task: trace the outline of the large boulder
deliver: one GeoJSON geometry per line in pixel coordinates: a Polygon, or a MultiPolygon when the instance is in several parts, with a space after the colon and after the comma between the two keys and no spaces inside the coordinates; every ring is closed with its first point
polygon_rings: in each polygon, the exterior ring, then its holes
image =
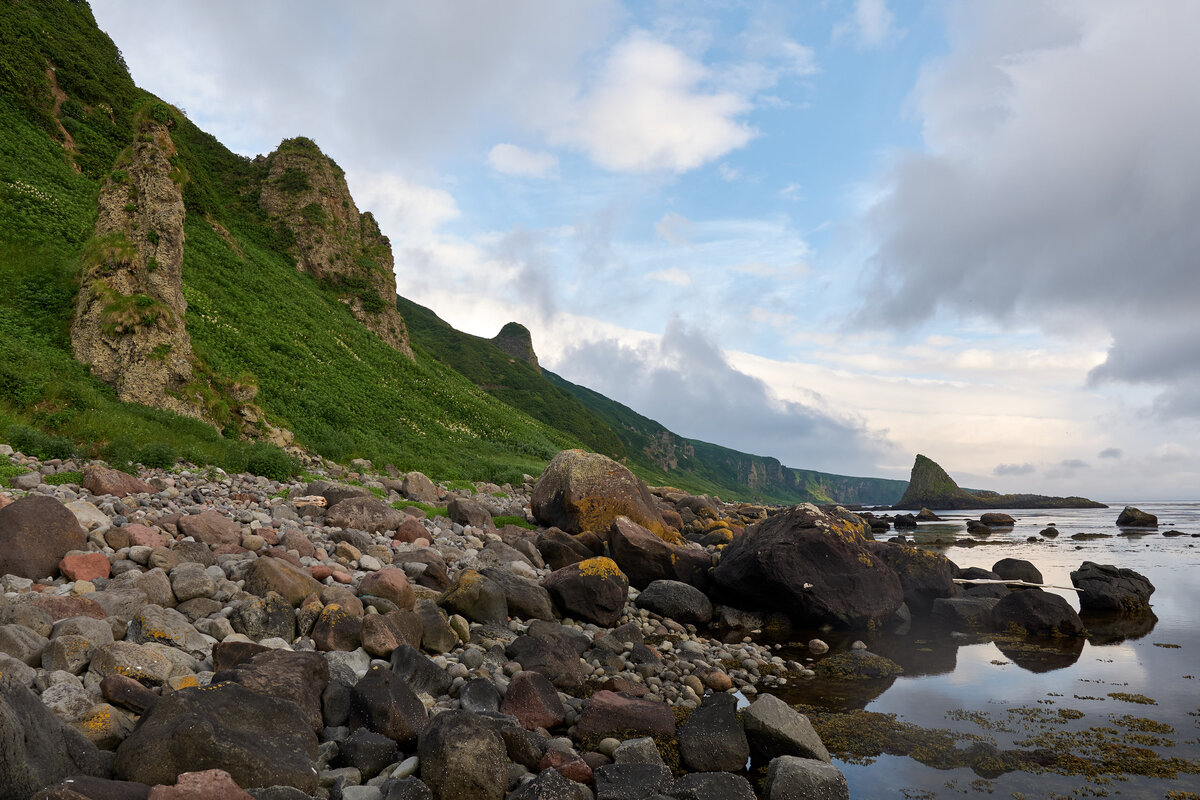
{"type": "Polygon", "coordinates": [[[846,777],[836,767],[822,761],[791,756],[782,756],[770,762],[764,787],[764,800],[851,800],[846,777]]]}
{"type": "Polygon", "coordinates": [[[661,702],[634,697],[623,693],[601,690],[592,695],[585,703],[576,730],[577,736],[593,735],[599,738],[618,735],[628,738],[640,735],[673,737],[675,733],[675,717],[671,707],[661,702]]]}
{"type": "Polygon", "coordinates": [[[72,512],[52,497],[34,494],[22,498],[0,509],[0,574],[11,574],[34,580],[44,579],[57,573],[59,564],[68,551],[86,549],[86,533],[72,512]]]}
{"type": "Polygon", "coordinates": [[[315,593],[319,594],[323,587],[306,569],[279,558],[260,558],[253,563],[246,577],[245,590],[250,593],[265,598],[272,591],[281,596],[294,607],[299,606],[308,595],[315,593]]]}
{"type": "Polygon", "coordinates": [[[464,498],[455,498],[448,503],[447,512],[451,521],[466,526],[470,526],[478,528],[493,528],[492,517],[488,510],[483,504],[473,500],[464,498]]]}
{"type": "Polygon", "coordinates": [[[980,522],[992,528],[1010,528],[1014,526],[1015,520],[1011,515],[1000,512],[988,512],[981,515],[980,522]]]}
{"type": "Polygon", "coordinates": [[[1155,588],[1145,576],[1130,569],[1084,561],[1078,570],[1071,572],[1072,585],[1079,589],[1080,609],[1091,611],[1119,611],[1131,613],[1149,610],[1149,599],[1155,588]]]}
{"type": "Polygon", "coordinates": [[[453,613],[458,613],[472,621],[487,624],[506,625],[508,616],[507,602],[503,589],[489,578],[474,570],[463,570],[452,585],[438,600],[438,604],[453,613]]]}
{"type": "Polygon", "coordinates": [[[241,540],[241,524],[214,510],[208,510],[198,514],[185,515],[177,520],[176,527],[185,536],[189,536],[212,547],[219,547],[225,545],[238,545],[241,540]]]}
{"type": "Polygon", "coordinates": [[[1040,584],[1045,583],[1042,574],[1031,561],[1013,558],[1004,558],[996,562],[991,570],[1003,580],[1019,580],[1031,583],[1040,584]]]}
{"type": "Polygon", "coordinates": [[[665,579],[678,581],[701,587],[706,585],[712,560],[706,551],[676,546],[668,543],[643,526],[622,515],[614,520],[608,530],[610,551],[613,559],[629,579],[631,585],[643,589],[655,580],[665,579]]]}
{"type": "Polygon", "coordinates": [[[370,494],[364,496],[349,497],[328,508],[325,515],[325,525],[359,530],[374,533],[397,530],[409,517],[402,511],[394,508],[370,494]]]}
{"type": "Polygon", "coordinates": [[[487,567],[481,570],[482,575],[491,580],[502,589],[506,602],[508,615],[528,620],[536,619],[553,620],[553,605],[548,591],[534,580],[522,577],[503,567],[487,567]]]}
{"type": "Polygon", "coordinates": [[[574,533],[606,530],[618,516],[625,516],[668,541],[679,541],[678,533],[667,526],[646,484],[626,468],[604,455],[577,450],[565,450],[557,454],[546,467],[534,487],[531,499],[531,510],[540,523],[574,533]]]}
{"type": "Polygon", "coordinates": [[[363,727],[392,739],[402,746],[408,746],[415,742],[428,723],[428,712],[404,679],[390,670],[375,665],[353,687],[349,720],[349,727],[353,730],[363,727]]]}
{"type": "Polygon", "coordinates": [[[679,752],[682,763],[694,771],[713,771],[736,772],[744,769],[750,755],[750,749],[745,732],[737,717],[737,698],[730,694],[717,693],[706,696],[699,707],[693,711],[678,732],[679,752]]]}
{"type": "Polygon", "coordinates": [[[291,786],[311,794],[317,789],[317,775],[313,765],[317,755],[317,739],[304,712],[293,702],[260,694],[233,682],[213,686],[185,689],[162,696],[145,713],[134,730],[117,749],[115,772],[121,779],[151,784],[173,784],[181,773],[210,769],[225,769],[241,787],[291,786]]]}
{"type": "Polygon", "coordinates": [[[904,594],[904,601],[912,613],[927,614],[935,599],[954,597],[959,593],[954,581],[954,565],[943,555],[905,545],[882,542],[872,542],[867,545],[899,578],[904,594]]]}
{"type": "Polygon", "coordinates": [[[1157,528],[1158,524],[1157,516],[1140,510],[1131,506],[1126,506],[1119,515],[1115,525],[1124,527],[1157,528]]]}
{"type": "Polygon", "coordinates": [[[468,711],[452,710],[437,715],[421,735],[418,750],[422,779],[432,791],[435,800],[501,800],[505,797],[508,780],[508,762],[506,745],[495,722],[468,711]]]}
{"type": "Polygon", "coordinates": [[[654,580],[637,597],[635,604],[639,609],[644,609],[683,624],[705,625],[711,621],[713,614],[713,603],[700,589],[686,583],[672,580],[654,580]]]}
{"type": "Polygon", "coordinates": [[[861,518],[840,509],[828,514],[807,503],[755,525],[723,550],[721,559],[712,576],[738,606],[782,611],[808,623],[861,627],[892,615],[905,599],[901,580],[869,547],[869,527],[861,518]]]}
{"type": "Polygon", "coordinates": [[[98,464],[85,467],[81,486],[96,496],[110,495],[121,497],[143,493],[156,493],[154,487],[130,474],[98,464]]]}
{"type": "Polygon", "coordinates": [[[62,723],[34,693],[11,677],[0,675],[0,800],[24,800],[43,787],[75,775],[108,777],[99,750],[76,730],[62,723]]]}
{"type": "Polygon", "coordinates": [[[422,473],[414,471],[406,474],[402,482],[400,493],[410,500],[428,503],[437,502],[440,496],[440,492],[435,484],[426,476],[422,473]]]}
{"type": "Polygon", "coordinates": [[[1066,600],[1059,596],[1040,589],[1030,589],[1022,591],[1013,592],[998,601],[992,611],[993,623],[999,631],[1036,636],[1069,637],[1082,635],[1084,628],[1082,620],[1066,600]]]}
{"type": "Polygon", "coordinates": [[[325,499],[327,508],[331,508],[346,499],[356,497],[372,497],[371,491],[364,487],[322,480],[317,480],[309,483],[304,492],[305,496],[319,496],[325,499]]]}
{"type": "Polygon", "coordinates": [[[550,594],[556,605],[563,613],[605,627],[610,627],[615,624],[624,609],[629,583],[627,578],[612,560],[604,557],[596,557],[557,569],[543,579],[542,585],[550,594]]]}
{"type": "Polygon", "coordinates": [[[566,716],[566,710],[553,684],[541,673],[530,670],[524,670],[513,676],[500,707],[500,712],[514,716],[525,729],[534,730],[540,727],[551,730],[563,724],[566,716]]]}
{"type": "Polygon", "coordinates": [[[581,665],[579,651],[561,636],[527,634],[519,636],[507,645],[505,652],[506,657],[520,664],[524,670],[540,673],[565,693],[578,693],[584,688],[584,675],[581,665]]]}
{"type": "Polygon", "coordinates": [[[293,652],[285,650],[267,650],[258,653],[230,668],[216,671],[211,683],[232,681],[258,693],[296,703],[305,715],[314,732],[320,732],[323,726],[321,697],[329,681],[329,664],[321,654],[313,652],[293,652]]]}
{"type": "Polygon", "coordinates": [[[415,603],[415,593],[410,584],[405,573],[402,569],[394,567],[387,567],[364,576],[359,585],[359,593],[363,596],[376,596],[390,601],[400,610],[411,610],[415,603]]]}
{"type": "Polygon", "coordinates": [[[781,756],[796,756],[831,763],[831,756],[806,716],[773,695],[762,694],[743,713],[743,724],[752,751],[758,759],[768,760],[781,756]]]}

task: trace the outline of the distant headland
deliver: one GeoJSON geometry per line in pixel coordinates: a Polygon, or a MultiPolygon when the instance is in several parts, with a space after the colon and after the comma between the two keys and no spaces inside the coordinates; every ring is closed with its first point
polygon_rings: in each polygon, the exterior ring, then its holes
{"type": "Polygon", "coordinates": [[[900,501],[893,508],[914,510],[924,508],[945,510],[987,508],[1105,508],[1105,504],[1080,497],[1056,497],[1033,494],[1000,494],[993,491],[961,489],[940,465],[927,457],[918,453],[913,466],[908,487],[900,501]]]}

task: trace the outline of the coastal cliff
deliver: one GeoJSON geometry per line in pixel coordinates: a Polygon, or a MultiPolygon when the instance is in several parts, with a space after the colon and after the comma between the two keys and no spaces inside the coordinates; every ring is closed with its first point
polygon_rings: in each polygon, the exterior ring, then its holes
{"type": "Polygon", "coordinates": [[[970,491],[960,488],[942,467],[928,457],[918,454],[915,460],[908,487],[900,501],[892,508],[904,510],[917,510],[923,508],[942,510],[990,508],[1105,508],[1104,504],[1081,497],[1056,497],[1033,494],[1001,494],[989,491],[970,491]]]}

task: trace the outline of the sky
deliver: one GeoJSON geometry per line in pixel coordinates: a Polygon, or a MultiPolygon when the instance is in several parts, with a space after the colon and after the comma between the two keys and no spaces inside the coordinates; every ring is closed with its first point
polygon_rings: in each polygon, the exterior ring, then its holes
{"type": "Polygon", "coordinates": [[[244,156],[270,153],[284,137],[308,135],[344,168],[359,209],[374,211],[395,252],[398,291],[465,331],[490,338],[510,319],[528,326],[542,366],[621,401],[682,435],[780,459],[787,466],[906,479],[916,452],[938,460],[962,486],[1119,500],[1200,499],[1200,50],[1200,4],[1186,0],[780,0],[572,0],[326,3],[315,0],[92,0],[97,21],[122,50],[136,83],[185,110],[189,118],[244,156]]]}

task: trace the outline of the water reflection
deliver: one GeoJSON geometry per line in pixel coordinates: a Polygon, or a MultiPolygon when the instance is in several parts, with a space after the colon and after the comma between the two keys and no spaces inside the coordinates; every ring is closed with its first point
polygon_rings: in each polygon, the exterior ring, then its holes
{"type": "Polygon", "coordinates": [[[1036,673],[1045,673],[1070,667],[1076,663],[1083,651],[1085,640],[1081,637],[1066,639],[1017,639],[997,638],[994,643],[1013,664],[1029,672],[1036,673]]]}
{"type": "Polygon", "coordinates": [[[1141,639],[1153,631],[1159,619],[1151,610],[1140,614],[1132,615],[1118,613],[1112,614],[1101,614],[1093,613],[1081,615],[1091,644],[1096,645],[1116,644],[1123,641],[1141,639]]]}

